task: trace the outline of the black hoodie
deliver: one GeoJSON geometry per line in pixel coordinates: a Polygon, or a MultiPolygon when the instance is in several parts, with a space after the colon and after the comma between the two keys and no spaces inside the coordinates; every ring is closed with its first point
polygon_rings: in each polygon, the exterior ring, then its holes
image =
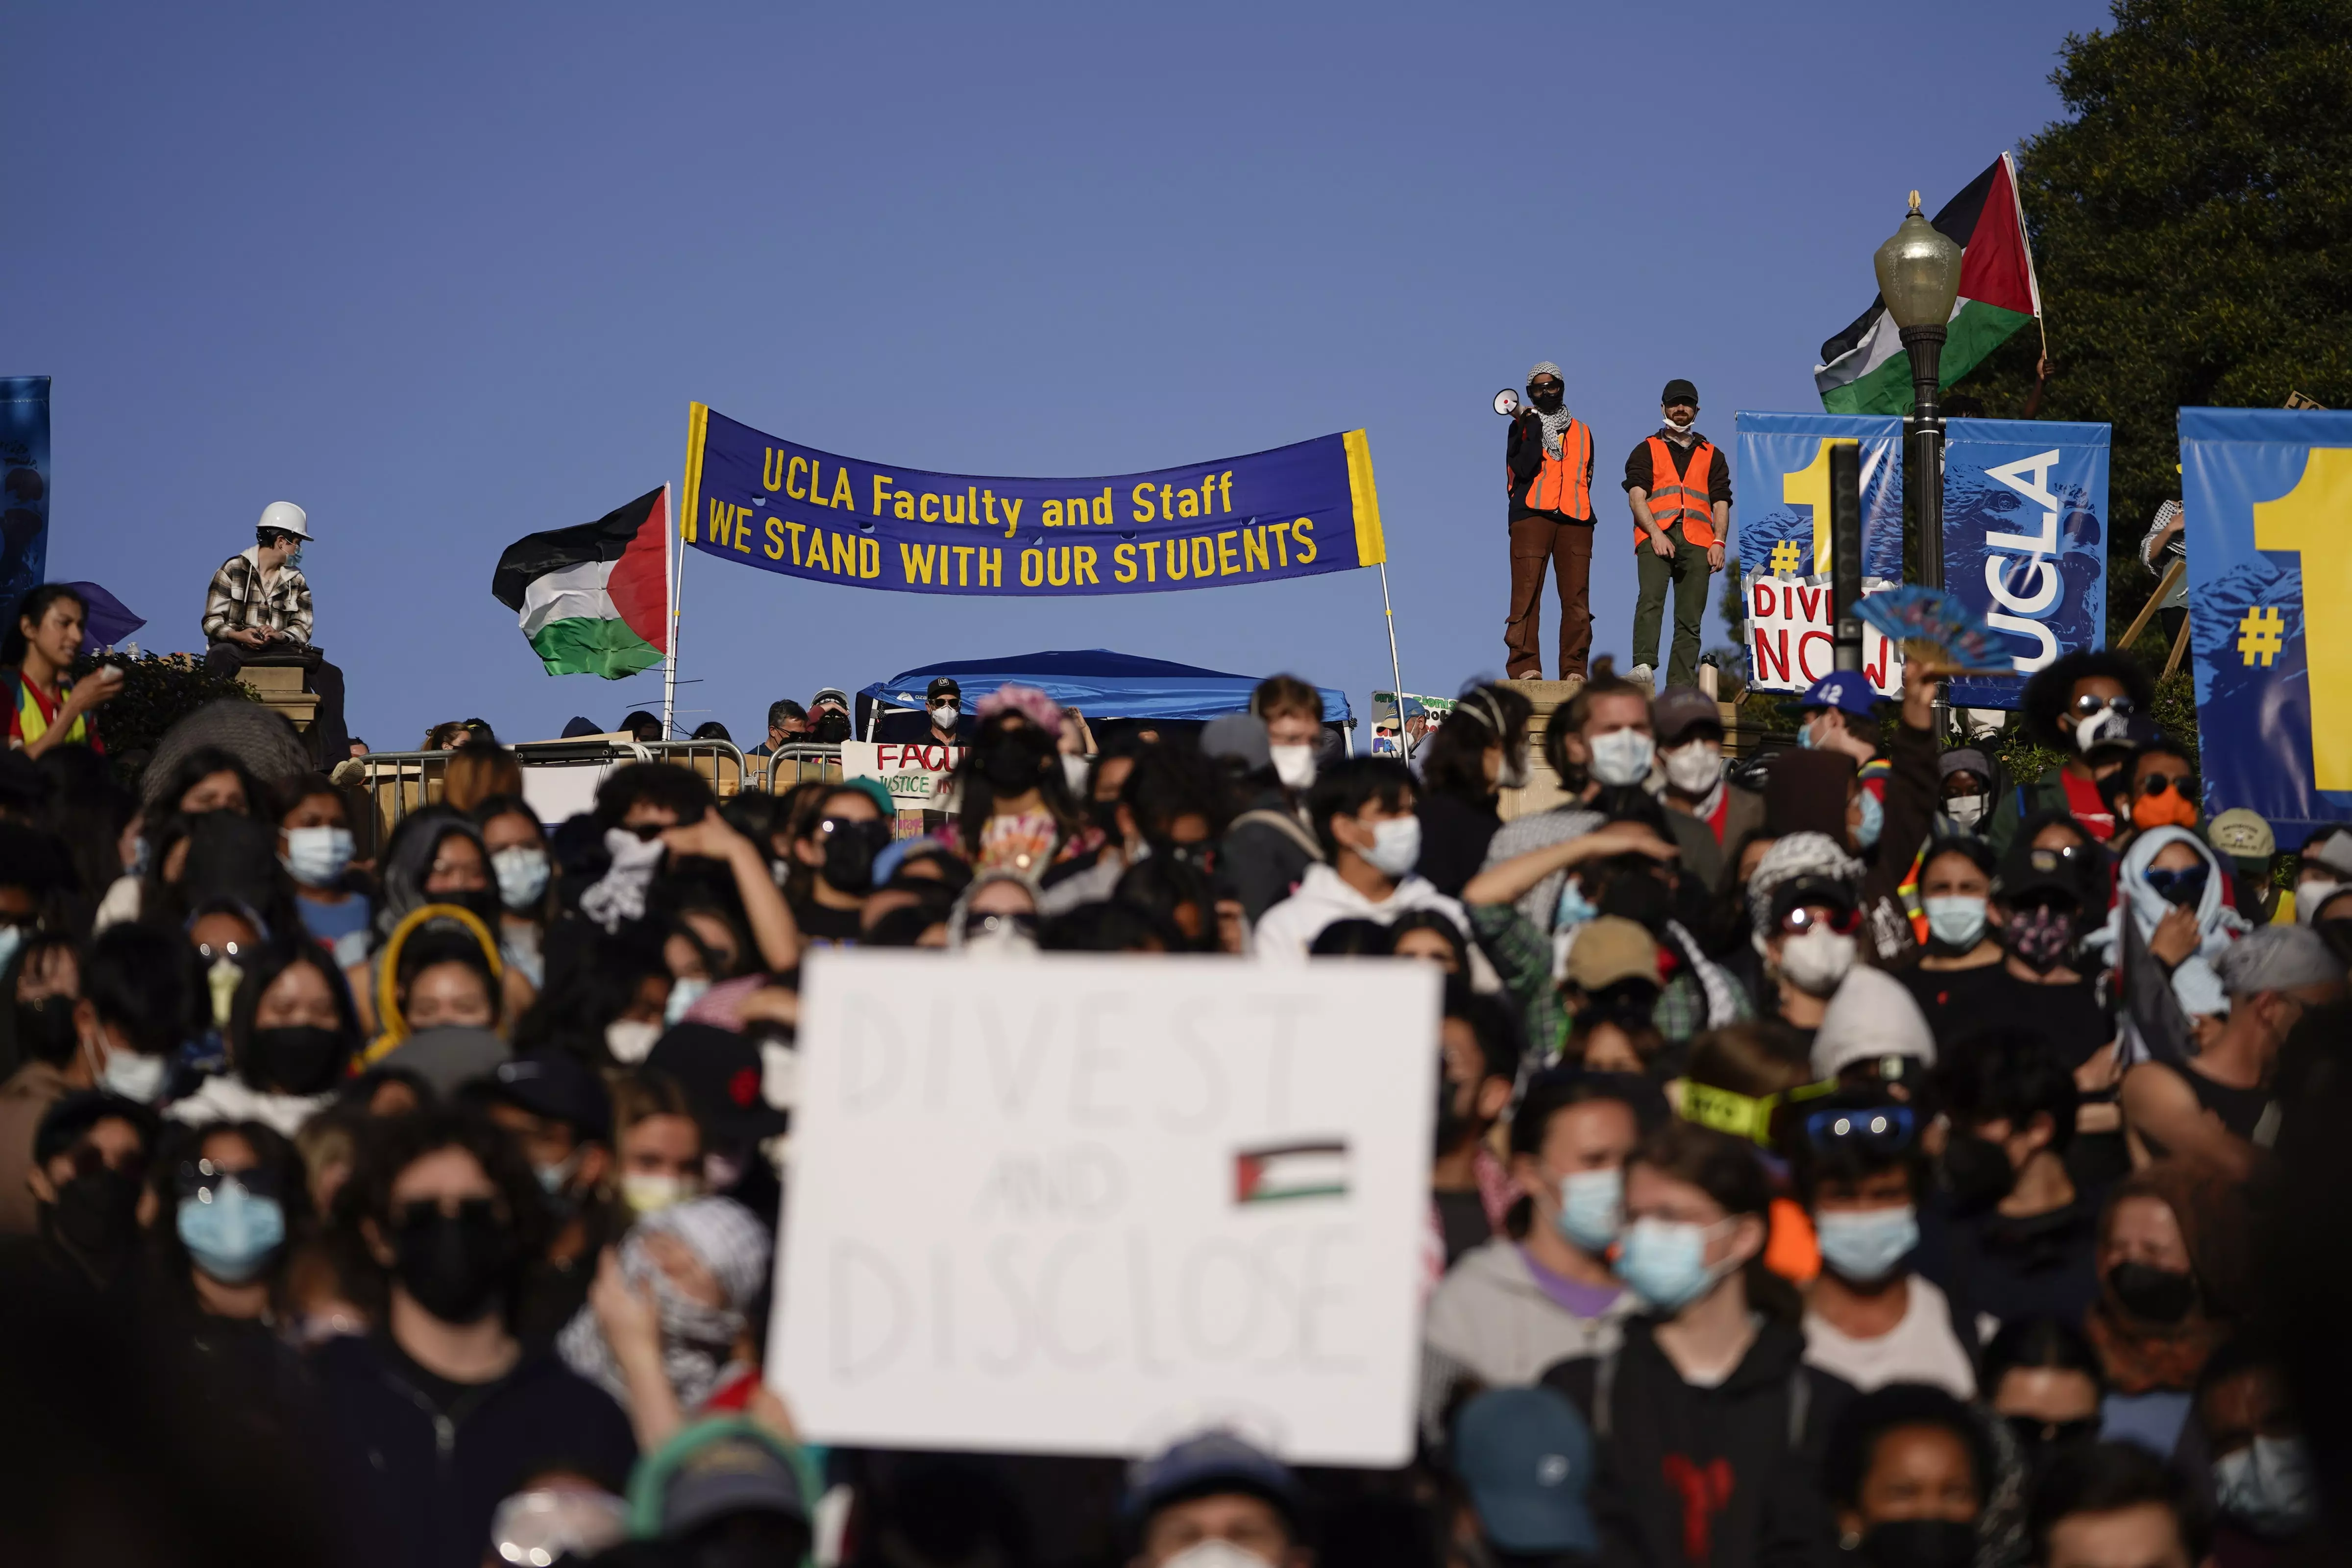
{"type": "Polygon", "coordinates": [[[1854,1391],[1843,1379],[1803,1364],[1804,1338],[1795,1325],[1767,1320],[1742,1362],[1715,1388],[1686,1383],[1654,1340],[1656,1318],[1628,1320],[1621,1347],[1612,1356],[1569,1360],[1548,1370],[1541,1381],[1568,1396],[1594,1425],[1601,1467],[1591,1491],[1601,1538],[1601,1563],[1658,1568],[1796,1568],[1836,1561],[1836,1531],[1818,1477],[1825,1435],[1854,1391]],[[1606,1366],[1606,1413],[1594,1407],[1606,1366]]]}

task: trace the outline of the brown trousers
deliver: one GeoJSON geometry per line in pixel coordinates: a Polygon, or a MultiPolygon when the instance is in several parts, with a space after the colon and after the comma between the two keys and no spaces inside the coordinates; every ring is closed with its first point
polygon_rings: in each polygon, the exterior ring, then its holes
{"type": "Polygon", "coordinates": [[[1584,675],[1591,640],[1588,587],[1594,526],[1537,514],[1510,522],[1510,612],[1506,625],[1507,677],[1541,679],[1540,607],[1547,561],[1553,568],[1561,616],[1559,649],[1559,679],[1584,675]]]}

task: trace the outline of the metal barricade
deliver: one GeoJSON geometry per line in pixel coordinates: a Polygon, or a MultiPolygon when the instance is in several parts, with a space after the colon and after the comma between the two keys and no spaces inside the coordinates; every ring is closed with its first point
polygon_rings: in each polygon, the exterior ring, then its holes
{"type": "Polygon", "coordinates": [[[336,783],[365,799],[365,813],[352,812],[357,854],[362,858],[377,858],[402,820],[410,812],[441,801],[450,751],[373,752],[355,758],[335,769],[336,783]]]}
{"type": "Polygon", "coordinates": [[[801,782],[816,780],[837,781],[844,777],[840,744],[799,743],[780,747],[771,756],[748,759],[749,764],[758,768],[765,788],[772,794],[781,794],[801,782]]]}
{"type": "Polygon", "coordinates": [[[701,775],[718,798],[725,800],[747,788],[761,788],[760,772],[751,767],[744,753],[731,742],[713,739],[689,739],[638,743],[646,759],[670,762],[688,767],[701,775]]]}

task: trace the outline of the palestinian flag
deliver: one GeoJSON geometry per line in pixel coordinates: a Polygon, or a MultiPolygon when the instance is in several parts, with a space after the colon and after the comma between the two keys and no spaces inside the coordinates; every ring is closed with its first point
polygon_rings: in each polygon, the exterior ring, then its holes
{"type": "MultiPolygon", "coordinates": [[[[1958,289],[1939,364],[1939,384],[1948,388],[1971,371],[1990,351],[2040,313],[2041,305],[2011,158],[2005,152],[1932,217],[1933,227],[1964,248],[1958,289]]],[[[1825,410],[1834,413],[1908,414],[1915,402],[1908,361],[1881,296],[1847,329],[1823,344],[1814,378],[1825,410]]]]}
{"type": "Polygon", "coordinates": [[[492,584],[494,597],[520,614],[521,629],[551,674],[592,674],[609,679],[622,679],[662,662],[667,649],[668,606],[667,564],[667,521],[665,489],[659,487],[590,524],[530,535],[507,548],[498,564],[492,584]]]}

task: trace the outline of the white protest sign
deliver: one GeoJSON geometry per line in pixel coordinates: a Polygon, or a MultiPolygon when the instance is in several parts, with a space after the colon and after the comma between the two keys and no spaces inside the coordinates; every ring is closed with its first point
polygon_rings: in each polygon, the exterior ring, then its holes
{"type": "Polygon", "coordinates": [[[844,779],[874,779],[883,782],[896,805],[906,808],[943,809],[952,770],[967,750],[962,746],[929,745],[847,741],[840,744],[844,779]]]}
{"type": "MultiPolygon", "coordinates": [[[[1827,580],[1808,580],[1757,575],[1747,585],[1747,627],[1750,641],[1751,685],[1754,689],[1802,692],[1834,670],[1832,590],[1827,580]]],[[[1864,626],[1863,668],[1880,696],[1900,696],[1903,660],[1900,648],[1865,622],[1864,626]]],[[[1864,598],[1895,585],[1871,578],[1863,584],[1864,598]]]]}
{"type": "Polygon", "coordinates": [[[833,948],[811,954],[803,979],[799,1079],[768,1375],[812,1440],[861,1447],[1132,1455],[1213,1424],[1251,1433],[1290,1461],[1392,1468],[1411,1458],[1429,1166],[1438,1067],[1438,971],[1423,965],[1265,967],[1226,959],[1046,955],[1027,962],[833,948]]]}

